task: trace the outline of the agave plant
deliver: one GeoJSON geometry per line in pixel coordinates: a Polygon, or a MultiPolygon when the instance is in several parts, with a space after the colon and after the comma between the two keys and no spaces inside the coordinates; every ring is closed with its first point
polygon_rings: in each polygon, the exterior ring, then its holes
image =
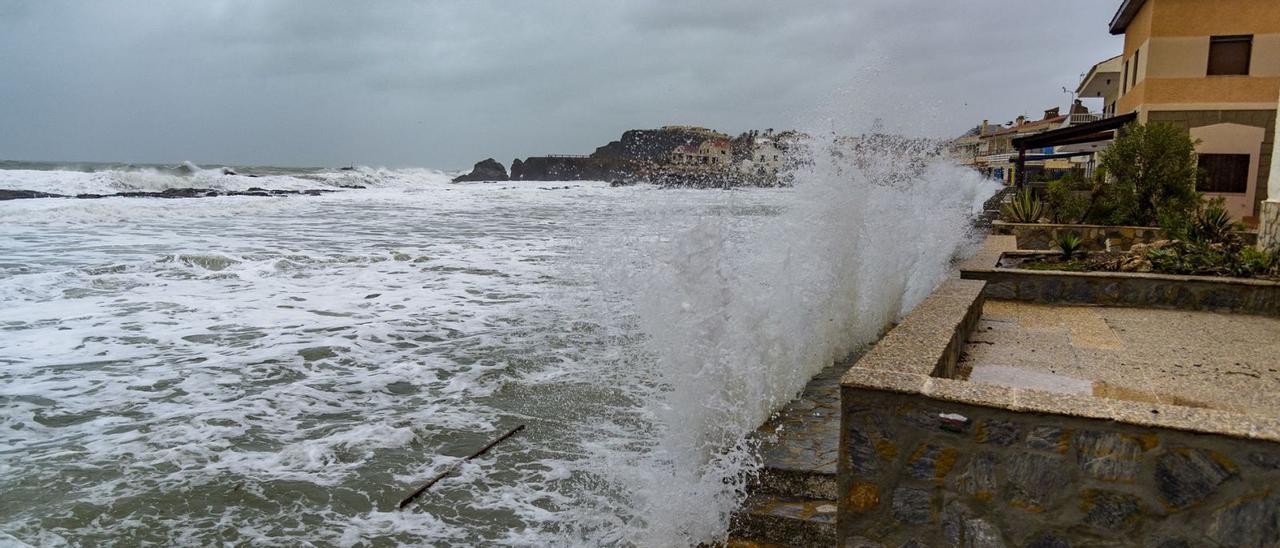
{"type": "Polygon", "coordinates": [[[1192,219],[1188,231],[1188,240],[1200,243],[1228,243],[1233,237],[1236,226],[1231,219],[1229,214],[1224,208],[1217,204],[1211,204],[1200,210],[1192,219]]]}
{"type": "Polygon", "coordinates": [[[1064,261],[1069,261],[1075,257],[1079,252],[1083,244],[1082,238],[1077,234],[1073,232],[1062,232],[1057,235],[1055,242],[1060,250],[1064,261]]]}
{"type": "Polygon", "coordinates": [[[1003,207],[1003,214],[1005,218],[1014,222],[1025,223],[1037,223],[1044,213],[1044,203],[1036,197],[1030,189],[1023,189],[1016,193],[1003,207]]]}

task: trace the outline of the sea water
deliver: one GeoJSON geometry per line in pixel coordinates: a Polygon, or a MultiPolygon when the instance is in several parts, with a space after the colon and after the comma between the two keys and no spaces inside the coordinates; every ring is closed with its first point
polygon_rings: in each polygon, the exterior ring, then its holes
{"type": "Polygon", "coordinates": [[[276,197],[40,199],[0,202],[0,539],[33,544],[477,545],[689,545],[720,538],[758,460],[745,436],[834,358],[873,339],[942,281],[954,259],[972,246],[971,218],[994,185],[942,158],[892,149],[851,156],[833,143],[812,144],[792,189],[679,190],[589,182],[448,183],[448,174],[430,170],[237,170],[238,175],[196,167],[2,165],[0,187],[69,194],[181,188],[340,190],[325,195],[276,197]],[[403,511],[394,504],[425,481],[512,427],[527,429],[456,471],[403,511]]]}

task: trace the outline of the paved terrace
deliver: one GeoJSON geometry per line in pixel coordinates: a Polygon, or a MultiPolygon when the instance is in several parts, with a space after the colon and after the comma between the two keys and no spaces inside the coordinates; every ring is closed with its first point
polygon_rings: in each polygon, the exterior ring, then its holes
{"type": "Polygon", "coordinates": [[[1274,417],[1280,416],[1280,331],[1280,318],[1207,312],[1034,304],[1011,301],[989,300],[958,364],[957,377],[980,383],[1096,396],[1111,399],[1163,403],[1274,417]]]}

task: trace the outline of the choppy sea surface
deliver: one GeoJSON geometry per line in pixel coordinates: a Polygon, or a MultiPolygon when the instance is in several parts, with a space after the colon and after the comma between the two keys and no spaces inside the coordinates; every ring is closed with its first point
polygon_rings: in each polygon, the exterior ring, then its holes
{"type": "Polygon", "coordinates": [[[44,199],[0,201],[0,539],[39,545],[478,545],[687,545],[718,538],[755,460],[743,437],[830,359],[868,341],[927,294],[972,242],[967,222],[992,185],[941,160],[930,160],[908,177],[886,177],[902,164],[891,159],[855,167],[815,161],[790,190],[671,190],[590,182],[449,184],[447,174],[430,170],[257,170],[258,178],[184,165],[171,170],[129,166],[1,166],[0,187],[70,194],[189,188],[341,189],[325,195],[276,197],[44,199]],[[396,502],[431,477],[507,430],[522,423],[528,428],[438,484],[409,509],[396,510],[396,502]]]}

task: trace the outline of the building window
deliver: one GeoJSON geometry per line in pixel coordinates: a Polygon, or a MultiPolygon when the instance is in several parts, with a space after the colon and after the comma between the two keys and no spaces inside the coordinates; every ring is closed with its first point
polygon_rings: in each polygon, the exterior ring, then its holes
{"type": "Polygon", "coordinates": [[[1123,64],[1123,71],[1121,83],[1121,93],[1123,94],[1127,92],[1127,87],[1129,75],[1129,62],[1126,60],[1123,64]]]}
{"type": "Polygon", "coordinates": [[[1132,81],[1130,87],[1136,87],[1140,65],[1139,61],[1140,57],[1140,49],[1135,50],[1133,61],[1132,81]]]}
{"type": "Polygon", "coordinates": [[[1207,75],[1248,75],[1251,58],[1252,36],[1216,36],[1210,38],[1210,46],[1207,71],[1207,75]]]}
{"type": "Polygon", "coordinates": [[[1202,192],[1225,193],[1246,193],[1248,185],[1248,178],[1251,158],[1249,154],[1199,154],[1198,159],[1198,165],[1201,170],[1197,183],[1197,190],[1202,192]]]}

